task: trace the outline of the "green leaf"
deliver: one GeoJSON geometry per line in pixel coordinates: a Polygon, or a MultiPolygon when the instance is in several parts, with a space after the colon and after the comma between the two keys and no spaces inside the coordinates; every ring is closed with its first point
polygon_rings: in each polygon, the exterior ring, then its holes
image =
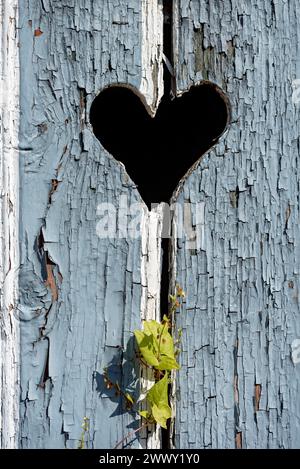
{"type": "Polygon", "coordinates": [[[161,324],[156,321],[152,320],[150,321],[145,321],[143,325],[144,325],[144,330],[145,334],[149,335],[153,335],[154,346],[160,354],[169,356],[170,358],[174,358],[174,344],[173,339],[169,332],[168,333],[168,328],[166,324],[161,324]]]}
{"type": "Polygon", "coordinates": [[[162,335],[160,341],[160,347],[159,345],[160,354],[163,355],[167,356],[171,358],[174,358],[174,344],[173,339],[168,330],[166,326],[162,332],[162,335]]]}
{"type": "Polygon", "coordinates": [[[177,363],[176,359],[165,355],[162,355],[158,365],[157,368],[157,369],[162,371],[164,370],[168,370],[168,371],[172,370],[176,370],[180,369],[180,365],[177,363]]]}
{"type": "Polygon", "coordinates": [[[147,395],[147,398],[151,408],[152,415],[156,422],[164,428],[166,428],[166,420],[171,417],[171,409],[168,402],[168,375],[167,372],[162,379],[152,386],[147,395]]]}
{"type": "Polygon", "coordinates": [[[149,420],[151,416],[150,412],[145,410],[146,411],[139,411],[139,415],[147,420],[149,420]]]}
{"type": "Polygon", "coordinates": [[[176,302],[177,298],[176,299],[176,295],[171,295],[170,293],[169,298],[172,303],[176,302]]]}
{"type": "Polygon", "coordinates": [[[143,323],[144,331],[135,330],[134,333],[141,353],[145,361],[152,366],[159,370],[176,370],[180,368],[175,358],[174,341],[168,330],[168,324],[165,322],[162,324],[154,320],[149,321],[144,321],[143,323]]]}
{"type": "Polygon", "coordinates": [[[161,332],[161,324],[154,320],[150,320],[152,321],[144,321],[143,323],[144,333],[149,336],[151,335],[153,336],[154,344],[158,352],[158,342],[159,336],[161,332]]]}
{"type": "Polygon", "coordinates": [[[152,408],[152,414],[155,421],[162,427],[166,429],[167,429],[167,420],[172,417],[170,416],[172,415],[171,408],[167,405],[162,405],[159,407],[154,404],[152,408]]]}
{"type": "Polygon", "coordinates": [[[164,377],[159,381],[153,385],[147,394],[147,398],[150,404],[152,405],[156,404],[158,406],[161,404],[167,404],[168,406],[168,374],[166,373],[164,377]]]}
{"type": "Polygon", "coordinates": [[[134,400],[132,396],[128,393],[125,393],[125,396],[127,400],[128,401],[132,404],[134,404],[134,400]]]}
{"type": "Polygon", "coordinates": [[[140,352],[142,355],[147,364],[157,367],[159,364],[158,360],[156,356],[156,349],[154,343],[153,335],[147,335],[143,332],[139,330],[135,330],[134,333],[140,352]]]}

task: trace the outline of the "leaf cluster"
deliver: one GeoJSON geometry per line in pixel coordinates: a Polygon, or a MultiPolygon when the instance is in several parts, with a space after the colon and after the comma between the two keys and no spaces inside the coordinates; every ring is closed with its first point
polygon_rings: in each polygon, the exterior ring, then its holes
{"type": "MultiPolygon", "coordinates": [[[[171,372],[181,369],[176,358],[181,350],[177,347],[181,340],[182,330],[177,330],[177,339],[172,334],[172,318],[180,306],[185,297],[185,293],[179,285],[176,285],[176,290],[174,295],[170,295],[170,308],[168,317],[165,314],[161,322],[153,320],[143,322],[143,328],[135,330],[134,333],[138,349],[141,365],[152,370],[155,383],[146,393],[143,397],[143,399],[139,398],[137,402],[133,398],[128,392],[124,392],[117,382],[111,381],[108,375],[108,370],[104,368],[104,378],[105,384],[108,389],[114,389],[116,396],[122,396],[125,401],[127,410],[131,411],[136,403],[146,399],[148,410],[137,411],[144,420],[144,422],[134,433],[151,424],[157,424],[164,428],[167,428],[167,420],[172,417],[172,410],[169,403],[169,388],[171,372]]],[[[115,446],[117,447],[128,438],[128,434],[115,446]]]]}
{"type": "Polygon", "coordinates": [[[170,295],[170,316],[164,316],[162,322],[158,322],[154,320],[144,321],[142,330],[135,330],[134,333],[142,361],[144,365],[153,369],[156,382],[145,395],[149,406],[149,411],[139,411],[140,415],[150,423],[158,423],[162,428],[167,428],[167,420],[172,417],[172,412],[169,402],[169,375],[172,370],[178,370],[180,367],[176,359],[179,349],[175,347],[180,342],[181,332],[180,330],[176,341],[171,334],[171,321],[170,317],[179,307],[183,298],[185,298],[185,294],[182,288],[177,285],[175,295],[170,295]]]}

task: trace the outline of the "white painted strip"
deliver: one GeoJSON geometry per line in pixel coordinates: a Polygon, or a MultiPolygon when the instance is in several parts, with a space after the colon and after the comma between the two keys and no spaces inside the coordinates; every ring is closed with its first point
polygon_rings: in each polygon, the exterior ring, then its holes
{"type": "Polygon", "coordinates": [[[17,32],[18,16],[18,0],[0,0],[0,122],[0,326],[1,330],[0,343],[0,400],[1,404],[0,419],[0,448],[16,448],[18,444],[19,394],[19,338],[18,323],[13,314],[16,303],[18,287],[19,241],[19,226],[18,222],[19,214],[19,173],[18,150],[19,116],[19,52],[17,32]]]}
{"type": "MultiPolygon", "coordinates": [[[[142,292],[141,315],[143,320],[155,320],[160,321],[160,295],[161,273],[161,238],[163,215],[163,204],[160,204],[150,212],[145,208],[142,224],[142,261],[141,265],[142,279],[142,292]]],[[[160,428],[154,428],[147,429],[141,433],[140,444],[143,448],[160,449],[160,428]]],[[[141,385],[141,390],[142,394],[153,386],[155,382],[153,376],[153,372],[142,368],[141,385]]]]}
{"type": "Polygon", "coordinates": [[[163,69],[163,8],[162,3],[158,0],[142,0],[142,55],[141,59],[142,67],[142,77],[140,89],[141,94],[145,97],[146,102],[148,105],[148,110],[150,114],[154,115],[164,92],[163,69]]]}

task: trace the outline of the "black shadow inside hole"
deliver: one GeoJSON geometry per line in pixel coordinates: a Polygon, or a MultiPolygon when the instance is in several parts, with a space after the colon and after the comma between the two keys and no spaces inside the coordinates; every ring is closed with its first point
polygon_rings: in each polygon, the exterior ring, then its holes
{"type": "Polygon", "coordinates": [[[226,128],[229,118],[229,106],[224,96],[214,85],[205,83],[198,86],[194,86],[180,97],[173,100],[164,96],[154,118],[150,117],[138,94],[126,87],[118,86],[111,86],[102,91],[95,99],[91,107],[90,118],[94,133],[105,149],[118,160],[124,164],[128,174],[136,185],[142,198],[150,209],[151,204],[164,201],[168,203],[178,183],[189,169],[217,140],[226,128]]]}

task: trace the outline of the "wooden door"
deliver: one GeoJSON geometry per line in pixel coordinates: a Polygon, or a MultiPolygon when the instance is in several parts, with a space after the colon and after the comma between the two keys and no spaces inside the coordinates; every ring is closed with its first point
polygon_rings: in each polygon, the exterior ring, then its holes
{"type": "MultiPolygon", "coordinates": [[[[178,219],[174,216],[171,242],[170,293],[178,282],[187,294],[174,326],[183,330],[180,370],[172,387],[174,415],[168,439],[177,448],[300,448],[298,347],[300,340],[299,293],[299,108],[297,91],[300,77],[298,47],[300,26],[298,1],[176,0],[166,3],[161,0],[61,0],[1,1],[1,152],[0,165],[1,196],[0,263],[2,401],[2,446],[26,448],[77,448],[85,416],[90,420],[85,439],[86,448],[111,448],[139,424],[134,415],[124,409],[122,399],[105,389],[103,370],[106,366],[123,387],[139,394],[140,369],[136,361],[132,331],[141,327],[142,319],[160,317],[162,205],[150,211],[141,198],[133,176],[100,144],[93,131],[90,119],[91,106],[99,93],[111,85],[123,85],[140,96],[149,113],[154,116],[166,88],[166,67],[169,71],[168,86],[177,97],[184,94],[193,86],[211,86],[227,105],[226,130],[185,177],[171,199],[183,209],[189,229],[178,232],[178,219]],[[140,203],[140,213],[128,212],[140,222],[140,237],[119,223],[122,215],[121,199],[128,208],[140,203]],[[107,213],[107,228],[112,236],[99,236],[99,219],[107,213]],[[168,3],[172,6],[171,34],[164,25],[168,3]]],[[[136,433],[129,443],[132,447],[162,447],[159,428],[150,432],[136,433]]]]}

